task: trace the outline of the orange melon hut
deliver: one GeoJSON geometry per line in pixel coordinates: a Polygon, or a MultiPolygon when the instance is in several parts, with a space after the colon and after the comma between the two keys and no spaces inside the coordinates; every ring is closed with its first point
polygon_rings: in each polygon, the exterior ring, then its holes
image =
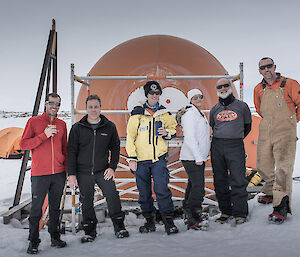
{"type": "MultiPolygon", "coordinates": [[[[163,77],[183,75],[215,75],[223,76],[228,73],[216,58],[203,48],[194,43],[177,37],[162,35],[152,35],[137,38],[127,41],[117,46],[104,55],[89,72],[89,76],[126,76],[140,75],[145,77],[139,80],[133,79],[88,80],[89,88],[82,83],[76,102],[76,110],[85,110],[85,100],[88,94],[97,94],[101,97],[103,113],[116,124],[119,135],[122,139],[121,148],[121,157],[116,174],[117,187],[122,199],[137,199],[138,195],[133,174],[129,170],[126,160],[125,142],[127,121],[129,117],[129,112],[106,114],[104,110],[126,110],[131,111],[138,101],[145,100],[144,93],[142,87],[148,80],[157,80],[162,87],[163,92],[160,98],[160,103],[169,109],[175,111],[188,104],[186,94],[190,89],[197,88],[201,90],[205,97],[204,109],[208,110],[218,102],[215,85],[218,78],[210,79],[162,79],[163,77]],[[156,76],[151,78],[146,76],[156,76]]],[[[186,185],[186,173],[178,160],[181,140],[177,139],[170,143],[168,168],[170,172],[170,187],[175,201],[183,198],[186,185]]],[[[256,143],[258,136],[258,129],[259,117],[253,117],[253,129],[245,141],[246,152],[248,156],[246,164],[251,168],[255,168],[256,158],[256,143]]],[[[214,199],[213,182],[210,162],[209,161],[205,172],[206,184],[206,203],[214,199]]],[[[76,114],[77,122],[82,115],[76,114]]],[[[233,94],[238,97],[235,87],[233,94]]],[[[80,77],[75,76],[78,82],[80,77]]]]}

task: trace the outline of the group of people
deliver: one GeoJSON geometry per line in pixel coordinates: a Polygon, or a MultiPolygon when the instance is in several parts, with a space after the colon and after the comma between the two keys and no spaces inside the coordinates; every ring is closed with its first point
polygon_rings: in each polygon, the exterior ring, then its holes
{"type": "MultiPolygon", "coordinates": [[[[139,193],[139,203],[146,222],[139,229],[140,233],[154,232],[156,228],[155,215],[156,209],[152,195],[152,180],[158,208],[168,235],[178,233],[178,229],[174,223],[174,208],[171,191],[168,187],[169,177],[167,165],[168,151],[167,141],[176,136],[176,125],[182,125],[184,139],[179,158],[188,176],[188,181],[183,206],[188,229],[199,229],[202,218],[202,203],[205,195],[204,186],[204,176],[205,162],[211,158],[216,196],[221,214],[216,220],[223,224],[234,218],[235,224],[241,224],[247,221],[248,209],[248,201],[245,159],[244,139],[251,130],[251,113],[247,104],[235,98],[232,91],[232,81],[226,78],[217,81],[216,89],[219,102],[210,110],[209,122],[203,112],[204,94],[198,89],[192,89],[187,94],[189,105],[179,111],[175,117],[158,101],[163,89],[157,81],[148,81],[144,86],[146,101],[132,110],[127,127],[126,149],[128,156],[128,164],[136,179],[136,183],[139,193]]],[[[122,210],[119,195],[114,182],[114,172],[119,161],[120,149],[120,141],[115,124],[101,114],[101,101],[98,95],[90,95],[86,100],[87,115],[73,125],[67,142],[67,131],[65,122],[56,117],[62,100],[58,94],[52,93],[46,97],[44,114],[28,119],[20,144],[22,149],[30,149],[32,153],[31,180],[32,184],[32,203],[29,220],[29,245],[26,253],[33,254],[38,252],[39,240],[39,222],[42,215],[42,205],[47,192],[49,201],[49,221],[48,228],[51,238],[51,246],[61,248],[68,244],[60,238],[60,202],[67,177],[70,188],[79,186],[83,217],[82,224],[85,236],[80,239],[82,243],[95,241],[97,233],[96,228],[97,220],[94,208],[94,189],[95,183],[100,187],[107,202],[108,213],[112,221],[116,238],[122,238],[130,236],[124,225],[125,214],[122,210]]],[[[292,174],[296,148],[296,126],[300,118],[300,85],[294,80],[288,79],[275,72],[276,67],[272,58],[266,57],[259,60],[259,71],[264,79],[254,89],[254,101],[257,112],[262,118],[260,125],[257,153],[257,169],[265,181],[261,194],[258,198],[258,203],[273,203],[273,212],[268,216],[271,222],[282,223],[291,211],[292,174]]]]}

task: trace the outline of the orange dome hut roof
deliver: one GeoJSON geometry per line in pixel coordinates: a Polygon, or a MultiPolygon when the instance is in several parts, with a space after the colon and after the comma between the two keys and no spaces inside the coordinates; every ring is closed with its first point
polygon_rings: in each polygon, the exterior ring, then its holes
{"type": "MultiPolygon", "coordinates": [[[[174,75],[225,75],[226,71],[217,59],[202,47],[190,41],[176,37],[164,35],[152,35],[137,38],[127,41],[115,47],[103,56],[99,60],[89,72],[89,76],[104,75],[142,75],[149,76],[153,75],[158,76],[163,75],[167,76],[174,75]]],[[[170,109],[175,110],[185,105],[187,101],[178,101],[178,99],[184,99],[189,89],[198,88],[204,93],[205,101],[204,109],[210,109],[217,101],[216,88],[215,90],[216,79],[194,80],[196,79],[171,80],[160,79],[159,82],[164,90],[159,102],[170,109]]],[[[132,104],[129,99],[132,93],[146,83],[146,80],[90,80],[90,87],[91,94],[98,94],[101,98],[103,110],[120,110],[129,109],[132,104]]],[[[117,126],[120,137],[126,137],[126,121],[129,117],[123,114],[111,114],[107,117],[112,120],[117,126]]],[[[76,108],[80,110],[85,109],[85,100],[87,96],[86,86],[82,86],[78,96],[76,108]]],[[[237,95],[235,89],[233,94],[237,95]]]]}

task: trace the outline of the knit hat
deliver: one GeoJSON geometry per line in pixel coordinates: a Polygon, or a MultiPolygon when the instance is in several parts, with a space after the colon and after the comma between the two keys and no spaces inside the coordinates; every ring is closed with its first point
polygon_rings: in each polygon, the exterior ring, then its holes
{"type": "Polygon", "coordinates": [[[158,82],[154,81],[148,81],[144,86],[145,95],[147,98],[148,93],[152,90],[159,90],[160,92],[160,94],[162,94],[162,90],[160,84],[158,82]]]}
{"type": "Polygon", "coordinates": [[[187,97],[189,102],[190,102],[192,97],[196,95],[202,95],[203,97],[203,93],[198,89],[193,89],[189,91],[188,90],[187,97]]]}

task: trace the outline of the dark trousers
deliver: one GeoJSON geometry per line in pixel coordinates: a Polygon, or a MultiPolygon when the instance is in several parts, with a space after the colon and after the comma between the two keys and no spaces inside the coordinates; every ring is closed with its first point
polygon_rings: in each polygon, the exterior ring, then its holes
{"type": "Polygon", "coordinates": [[[61,198],[62,196],[66,178],[65,172],[56,174],[40,176],[32,176],[31,179],[32,201],[29,219],[29,240],[35,242],[39,239],[39,222],[42,216],[42,207],[47,193],[48,193],[49,211],[49,219],[48,230],[50,234],[57,233],[59,232],[59,226],[60,206],[61,198]]]}
{"type": "Polygon", "coordinates": [[[142,212],[153,212],[156,210],[153,204],[154,201],[152,195],[152,183],[151,178],[153,178],[154,186],[153,188],[157,199],[158,207],[161,213],[173,213],[174,209],[172,198],[172,194],[168,186],[169,180],[169,176],[167,167],[165,159],[161,159],[155,163],[147,162],[137,162],[137,169],[135,172],[136,182],[139,193],[139,203],[141,207],[142,212]]]}
{"type": "Polygon", "coordinates": [[[225,139],[213,138],[211,146],[211,159],[214,176],[214,185],[217,199],[219,204],[219,208],[221,212],[236,217],[246,217],[248,214],[248,203],[247,205],[248,195],[246,190],[248,182],[245,177],[246,168],[245,165],[245,153],[244,144],[242,139],[225,139]]]}
{"type": "Polygon", "coordinates": [[[185,193],[185,197],[183,203],[183,208],[185,209],[196,210],[201,210],[202,208],[202,204],[205,193],[204,188],[204,175],[205,163],[204,161],[202,165],[196,165],[195,161],[190,161],[182,160],[182,163],[186,172],[188,175],[188,184],[185,193]]]}
{"type": "Polygon", "coordinates": [[[96,183],[99,186],[103,194],[106,199],[108,210],[109,215],[112,219],[118,217],[125,217],[121,209],[121,204],[119,194],[116,188],[115,183],[112,179],[108,180],[104,180],[104,172],[101,172],[94,175],[86,174],[81,174],[77,175],[78,184],[80,189],[80,199],[82,206],[83,222],[97,222],[96,216],[94,208],[94,187],[96,183]]]}

